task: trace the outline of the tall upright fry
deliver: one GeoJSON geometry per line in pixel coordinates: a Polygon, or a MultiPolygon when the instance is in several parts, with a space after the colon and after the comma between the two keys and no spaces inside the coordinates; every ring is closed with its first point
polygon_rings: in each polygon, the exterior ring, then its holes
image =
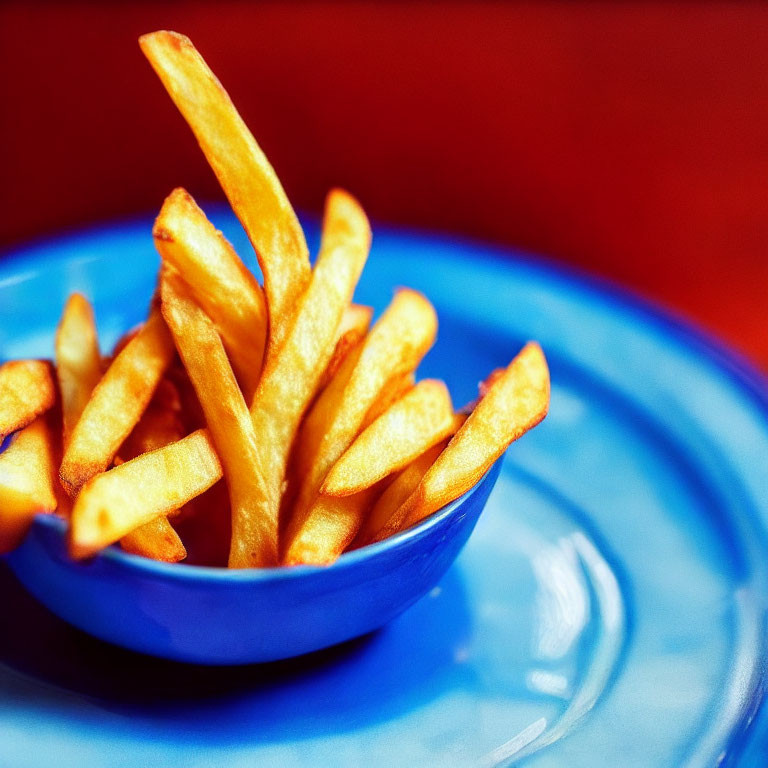
{"type": "Polygon", "coordinates": [[[503,373],[496,376],[472,413],[425,475],[411,497],[400,507],[387,524],[376,536],[377,540],[415,524],[460,496],[478,482],[483,475],[510,444],[539,423],[547,414],[550,396],[550,380],[546,359],[538,344],[529,342],[514,359],[503,373]]]}
{"type": "Polygon", "coordinates": [[[188,38],[171,31],[158,31],[141,37],[139,41],[142,50],[190,127],[255,249],[263,274],[268,304],[270,325],[269,354],[274,355],[288,332],[297,303],[309,283],[310,271],[307,246],[300,224],[273,169],[218,80],[188,38]]]}
{"type": "Polygon", "coordinates": [[[260,376],[268,326],[265,300],[259,283],[221,233],[217,230],[185,190],[177,188],[167,197],[154,226],[153,233],[156,247],[164,262],[172,266],[179,272],[190,289],[196,301],[214,323],[221,337],[247,402],[251,401],[260,376]]]}
{"type": "Polygon", "coordinates": [[[286,544],[290,547],[311,516],[313,503],[328,472],[360,432],[365,416],[388,382],[398,375],[414,370],[435,339],[437,328],[437,318],[433,307],[423,295],[410,289],[401,289],[368,335],[359,353],[342,366],[337,374],[339,385],[332,381],[318,399],[304,423],[298,442],[297,463],[303,470],[303,480],[287,527],[286,544]]]}
{"type": "Polygon", "coordinates": [[[210,433],[222,464],[229,491],[233,518],[252,521],[249,528],[248,555],[250,565],[260,567],[274,566],[277,561],[277,517],[265,513],[265,506],[260,503],[265,495],[264,483],[259,470],[260,457],[253,425],[244,399],[226,355],[222,342],[211,320],[192,298],[191,293],[178,274],[167,266],[162,269],[161,283],[162,311],[204,412],[210,433]]]}
{"type": "Polygon", "coordinates": [[[261,519],[277,522],[288,457],[301,417],[314,395],[323,371],[331,358],[344,311],[349,304],[370,248],[370,228],[364,212],[353,198],[340,190],[329,193],[323,224],[320,252],[309,287],[299,303],[295,320],[278,356],[268,361],[251,408],[251,414],[259,448],[258,472],[263,484],[264,496],[257,512],[247,515],[233,515],[233,537],[230,567],[247,567],[253,565],[252,542],[261,519]]]}
{"type": "Polygon", "coordinates": [[[0,455],[0,553],[8,552],[20,542],[38,512],[52,512],[57,508],[55,440],[47,418],[43,416],[35,420],[18,434],[11,445],[0,455]]]}
{"type": "Polygon", "coordinates": [[[55,337],[55,354],[56,370],[61,398],[64,438],[65,445],[101,376],[101,359],[93,310],[89,301],[82,294],[74,293],[69,298],[65,306],[55,337]]]}
{"type": "Polygon", "coordinates": [[[0,366],[0,440],[10,433],[23,428],[54,405],[56,399],[56,395],[50,362],[38,360],[20,360],[7,362],[0,366]]]}
{"type": "Polygon", "coordinates": [[[138,333],[115,358],[98,384],[75,426],[65,450],[59,477],[72,498],[86,481],[108,467],[122,443],[143,414],[161,378],[173,359],[174,351],[173,343],[167,328],[158,310],[153,310],[148,320],[138,333]]]}

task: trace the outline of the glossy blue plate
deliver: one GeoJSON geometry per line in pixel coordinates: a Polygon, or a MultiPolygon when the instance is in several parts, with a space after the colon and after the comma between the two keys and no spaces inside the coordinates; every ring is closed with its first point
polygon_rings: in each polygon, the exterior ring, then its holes
{"type": "MultiPolygon", "coordinates": [[[[383,630],[358,641],[298,660],[224,669],[186,666],[129,653],[90,638],[53,617],[24,591],[0,563],[0,765],[15,766],[470,766],[521,765],[541,768],[763,766],[768,749],[768,719],[762,707],[768,592],[768,402],[762,380],[725,350],[633,299],[524,257],[463,242],[375,230],[374,249],[356,298],[381,309],[401,283],[426,291],[442,319],[439,341],[420,373],[445,378],[458,404],[473,397],[478,379],[510,359],[527,338],[540,340],[550,359],[554,391],[549,418],[508,452],[495,490],[468,545],[438,587],[383,630]]],[[[0,358],[51,354],[53,330],[66,295],[75,288],[92,296],[106,346],[145,314],[157,264],[147,219],[39,243],[0,262],[0,358]]],[[[242,233],[223,212],[216,219],[243,254],[248,252],[242,233]]]]}

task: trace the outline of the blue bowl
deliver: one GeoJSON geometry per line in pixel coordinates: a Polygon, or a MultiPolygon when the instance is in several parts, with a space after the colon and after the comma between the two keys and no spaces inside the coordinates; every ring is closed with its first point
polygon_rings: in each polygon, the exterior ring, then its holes
{"type": "Polygon", "coordinates": [[[234,570],[157,562],[110,547],[86,563],[73,561],[66,551],[65,521],[51,515],[38,515],[25,541],[7,558],[12,569],[27,589],[56,615],[91,635],[132,650],[178,661],[216,665],[267,662],[305,654],[355,638],[379,628],[410,606],[436,585],[468,539],[498,477],[501,464],[500,458],[472,489],[416,527],[381,542],[344,554],[332,566],[234,570]]]}

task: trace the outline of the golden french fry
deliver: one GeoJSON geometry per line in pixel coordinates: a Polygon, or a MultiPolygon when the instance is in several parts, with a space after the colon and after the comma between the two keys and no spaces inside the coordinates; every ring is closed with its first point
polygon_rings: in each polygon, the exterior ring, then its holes
{"type": "Polygon", "coordinates": [[[65,445],[102,374],[100,351],[92,306],[83,295],[75,293],[68,298],[57,331],[55,341],[55,354],[56,370],[61,398],[64,440],[65,445]]]}
{"type": "Polygon", "coordinates": [[[409,392],[395,403],[359,435],[331,469],[321,487],[321,493],[330,496],[348,496],[359,492],[404,467],[435,444],[439,442],[453,432],[454,414],[450,395],[443,381],[427,379],[421,381],[409,392]]]}
{"type": "Polygon", "coordinates": [[[307,247],[300,224],[275,173],[222,86],[188,38],[170,31],[158,31],[141,37],[139,41],[142,50],[191,129],[256,251],[263,275],[269,314],[269,354],[274,356],[288,332],[299,299],[311,279],[307,247]]]}
{"type": "MultiPolygon", "coordinates": [[[[259,443],[259,462],[255,470],[263,481],[264,493],[259,509],[248,515],[233,515],[230,567],[249,567],[254,559],[253,537],[264,527],[263,519],[274,521],[275,534],[287,456],[301,417],[314,393],[322,371],[330,358],[344,310],[349,302],[370,247],[370,231],[366,217],[354,199],[338,190],[329,194],[320,252],[309,289],[301,299],[294,324],[278,359],[268,362],[250,411],[259,443]]],[[[73,552],[89,554],[138,526],[185,503],[214,483],[222,476],[220,463],[207,430],[200,430],[188,438],[133,460],[99,476],[82,490],[73,513],[73,552]],[[106,509],[122,493],[131,495],[128,520],[110,513],[100,532],[97,517],[97,505],[101,502],[106,509]],[[134,493],[136,487],[161,481],[160,467],[169,466],[168,493],[161,488],[141,495],[134,493]],[[74,518],[80,508],[81,519],[76,527],[74,518]]]]}
{"type": "Polygon", "coordinates": [[[173,359],[174,349],[170,335],[159,312],[154,310],[141,330],[114,360],[98,384],[75,426],[65,450],[59,475],[66,491],[72,498],[86,481],[108,467],[120,446],[143,414],[161,378],[173,359]]]}
{"type": "Polygon", "coordinates": [[[111,358],[106,358],[109,360],[115,358],[140,331],[144,323],[141,323],[125,332],[116,342],[112,350],[111,358]]]}
{"type": "Polygon", "coordinates": [[[179,275],[166,266],[162,270],[161,285],[162,311],[206,417],[207,424],[222,465],[229,490],[233,518],[250,520],[248,548],[249,565],[266,568],[277,563],[277,518],[263,513],[262,501],[264,488],[258,469],[260,459],[253,422],[228,360],[221,340],[210,318],[193,300],[191,293],[179,275]]]}
{"type": "Polygon", "coordinates": [[[370,248],[370,228],[364,212],[353,198],[340,190],[334,190],[328,195],[319,255],[309,287],[299,302],[294,322],[277,357],[268,360],[251,409],[251,415],[258,440],[259,462],[256,471],[263,484],[264,494],[259,510],[248,516],[233,514],[233,535],[230,567],[247,567],[253,564],[252,541],[260,520],[268,520],[276,533],[288,455],[302,416],[315,394],[321,375],[331,357],[344,311],[350,301],[370,248]]]}
{"type": "MultiPolygon", "coordinates": [[[[122,463],[144,453],[152,451],[184,438],[184,429],[178,410],[174,407],[177,403],[172,391],[176,389],[170,382],[164,379],[160,384],[150,404],[120,450],[121,457],[115,459],[115,464],[122,463]]],[[[186,558],[186,551],[180,537],[166,517],[161,516],[130,532],[120,540],[121,547],[126,551],[160,561],[171,562],[178,562],[186,558]]],[[[175,515],[179,510],[174,510],[168,515],[175,515]]]]}
{"type": "Polygon", "coordinates": [[[478,388],[479,400],[483,398],[490,390],[494,383],[502,377],[506,373],[506,368],[501,368],[501,367],[493,370],[484,380],[479,383],[478,388]]]}
{"type": "Polygon", "coordinates": [[[146,453],[95,476],[83,486],[74,504],[71,517],[69,549],[72,556],[78,558],[91,556],[103,548],[116,542],[133,530],[176,509],[189,500],[202,493],[222,477],[222,469],[207,430],[199,430],[179,441],[152,452],[146,453]]]}
{"type": "Polygon", "coordinates": [[[528,343],[502,374],[496,377],[487,392],[431,468],[427,472],[418,487],[375,537],[377,541],[399,530],[412,526],[460,496],[478,482],[485,473],[510,444],[536,425],[545,417],[548,410],[550,395],[549,373],[545,357],[538,343],[528,343]]]}
{"type": "Polygon", "coordinates": [[[124,551],[164,562],[175,563],[185,559],[187,555],[183,542],[168,520],[166,516],[160,516],[132,531],[120,539],[120,546],[124,551]]]}
{"type": "Polygon", "coordinates": [[[387,486],[363,520],[362,524],[350,548],[358,548],[371,542],[379,531],[385,526],[393,515],[410,496],[419,484],[427,471],[442,452],[446,446],[448,441],[444,440],[426,451],[398,473],[387,486]]]}
{"type": "Polygon", "coordinates": [[[56,482],[56,454],[54,437],[46,417],[40,417],[27,426],[15,436],[12,443],[0,456],[0,553],[5,553],[16,547],[22,540],[37,513],[55,511],[57,506],[56,482]]]}
{"type": "Polygon", "coordinates": [[[283,561],[285,565],[329,565],[337,559],[354,538],[360,526],[361,521],[382,490],[382,482],[350,496],[340,497],[318,496],[313,505],[313,513],[289,549],[283,561]]]}
{"type": "Polygon", "coordinates": [[[396,376],[414,370],[435,339],[437,320],[434,309],[428,300],[416,291],[401,289],[366,338],[359,351],[343,364],[332,381],[319,397],[302,428],[297,445],[297,465],[302,468],[302,483],[285,531],[288,551],[312,513],[312,505],[328,472],[361,430],[364,418],[374,402],[380,397],[383,387],[396,376]]]}
{"type": "Polygon", "coordinates": [[[409,371],[405,373],[397,375],[385,385],[380,395],[374,402],[367,412],[360,429],[365,429],[384,413],[397,401],[407,394],[415,386],[415,375],[413,371],[409,371]]]}
{"type": "Polygon", "coordinates": [[[373,308],[352,303],[345,311],[339,331],[339,335],[331,358],[318,385],[318,391],[322,390],[332,379],[346,358],[363,340],[369,328],[373,313],[373,308]]]}
{"type": "Polygon", "coordinates": [[[56,399],[56,395],[50,362],[38,360],[8,361],[0,366],[0,442],[7,435],[26,426],[53,406],[56,399]]]}
{"type": "Polygon", "coordinates": [[[213,322],[221,337],[247,402],[253,397],[260,376],[267,331],[267,318],[265,301],[260,285],[221,233],[217,231],[189,194],[180,188],[173,191],[165,201],[153,229],[156,246],[165,263],[170,264],[180,273],[196,301],[213,322]]]}

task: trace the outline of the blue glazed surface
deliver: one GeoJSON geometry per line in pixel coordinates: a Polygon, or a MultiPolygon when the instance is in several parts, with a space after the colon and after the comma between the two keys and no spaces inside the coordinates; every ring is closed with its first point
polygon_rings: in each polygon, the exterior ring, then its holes
{"type": "MultiPolygon", "coordinates": [[[[541,340],[552,366],[553,398],[548,420],[508,451],[498,481],[468,544],[434,590],[380,631],[340,647],[296,660],[231,668],[207,668],[162,661],[102,644],[59,621],[26,594],[6,567],[0,565],[4,609],[0,615],[0,764],[32,766],[383,765],[474,765],[675,767],[765,765],[768,717],[761,705],[765,676],[768,492],[768,406],[762,381],[730,353],[640,302],[525,257],[459,241],[375,229],[374,250],[356,298],[381,310],[397,284],[423,289],[436,304],[441,320],[440,338],[420,373],[445,378],[458,404],[473,397],[478,379],[508,360],[529,337],[541,340]]],[[[0,357],[51,354],[53,327],[67,293],[77,288],[94,298],[105,346],[142,317],[153,286],[155,263],[147,219],[42,242],[0,264],[0,357]]],[[[245,254],[243,233],[221,212],[216,221],[245,254]]]]}
{"type": "Polygon", "coordinates": [[[52,516],[39,516],[24,543],[7,558],[12,570],[29,591],[58,616],[94,636],[135,651],[183,662],[205,664],[241,664],[274,661],[313,652],[369,633],[391,620],[431,589],[450,566],[471,533],[500,471],[498,461],[473,489],[422,524],[385,541],[342,556],[329,568],[302,567],[233,571],[225,569],[157,563],[113,548],[85,563],[75,563],[67,556],[64,522],[52,516]]]}

